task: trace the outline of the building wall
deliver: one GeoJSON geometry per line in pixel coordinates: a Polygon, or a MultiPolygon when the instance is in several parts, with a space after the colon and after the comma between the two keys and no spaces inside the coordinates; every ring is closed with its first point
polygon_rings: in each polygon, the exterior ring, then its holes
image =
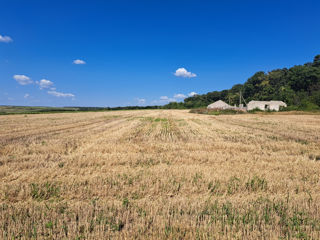
{"type": "Polygon", "coordinates": [[[210,109],[229,109],[232,107],[228,106],[224,106],[226,105],[220,106],[216,106],[218,105],[212,106],[209,105],[207,108],[210,109]]]}
{"type": "Polygon", "coordinates": [[[278,105],[280,104],[270,104],[269,109],[272,110],[279,111],[280,106],[278,105]]]}
{"type": "Polygon", "coordinates": [[[279,111],[280,109],[280,107],[286,107],[288,106],[284,103],[278,102],[272,102],[271,100],[269,109],[272,110],[279,111]]]}
{"type": "MultiPolygon", "coordinates": [[[[252,101],[248,103],[246,109],[248,111],[256,109],[259,109],[263,111],[270,110],[275,111],[279,111],[279,110],[281,106],[286,107],[288,106],[283,102],[281,101],[252,101]]],[[[227,104],[221,101],[208,105],[207,109],[231,109],[244,110],[245,112],[245,108],[241,107],[234,107],[227,104]]]]}
{"type": "Polygon", "coordinates": [[[267,110],[265,109],[265,105],[269,104],[268,103],[263,101],[260,102],[255,102],[251,103],[249,102],[247,106],[247,109],[248,111],[253,110],[257,108],[263,111],[267,110]]]}
{"type": "Polygon", "coordinates": [[[279,111],[279,110],[281,106],[286,107],[287,105],[285,103],[276,101],[256,101],[254,102],[249,102],[247,106],[247,109],[248,111],[253,110],[258,108],[259,109],[263,111],[270,110],[279,111]]]}

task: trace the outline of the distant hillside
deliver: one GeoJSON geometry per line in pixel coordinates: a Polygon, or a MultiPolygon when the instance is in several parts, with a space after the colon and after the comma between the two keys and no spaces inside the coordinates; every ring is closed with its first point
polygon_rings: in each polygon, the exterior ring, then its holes
{"type": "Polygon", "coordinates": [[[243,84],[238,84],[227,90],[210,92],[206,94],[193,96],[185,99],[184,102],[178,103],[170,103],[163,107],[165,108],[196,108],[205,107],[211,103],[220,99],[232,105],[239,104],[239,92],[241,91],[247,103],[251,100],[281,100],[287,103],[290,109],[298,109],[307,110],[320,109],[320,55],[316,55],[312,63],[307,63],[303,65],[298,65],[290,68],[276,69],[267,73],[261,71],[256,73],[243,84]]]}

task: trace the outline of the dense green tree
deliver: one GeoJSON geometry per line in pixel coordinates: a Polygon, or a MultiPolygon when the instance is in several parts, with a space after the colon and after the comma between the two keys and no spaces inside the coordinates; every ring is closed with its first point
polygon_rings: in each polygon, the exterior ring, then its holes
{"type": "Polygon", "coordinates": [[[320,65],[320,53],[318,56],[317,54],[314,58],[313,64],[315,67],[319,67],[320,65]]]}

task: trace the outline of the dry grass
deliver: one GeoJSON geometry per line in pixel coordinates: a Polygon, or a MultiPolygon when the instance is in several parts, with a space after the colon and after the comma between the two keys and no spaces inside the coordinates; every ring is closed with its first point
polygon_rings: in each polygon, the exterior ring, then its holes
{"type": "Polygon", "coordinates": [[[119,112],[0,116],[0,239],[197,239],[320,239],[320,194],[319,189],[320,161],[320,115],[245,115],[219,116],[197,115],[177,110],[151,110],[147,111],[123,111],[119,112]]]}

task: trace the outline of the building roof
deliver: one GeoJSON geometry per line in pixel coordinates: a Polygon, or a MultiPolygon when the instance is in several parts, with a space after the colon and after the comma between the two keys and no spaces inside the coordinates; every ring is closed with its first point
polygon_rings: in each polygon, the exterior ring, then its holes
{"type": "Polygon", "coordinates": [[[270,100],[270,103],[275,104],[279,104],[286,105],[286,103],[282,101],[276,101],[272,100],[271,102],[270,100]]]}
{"type": "Polygon", "coordinates": [[[226,108],[231,107],[230,105],[221,100],[219,100],[215,102],[209,105],[208,104],[208,108],[226,108]]]}
{"type": "Polygon", "coordinates": [[[257,101],[253,100],[249,102],[248,105],[251,104],[276,104],[281,105],[285,105],[287,104],[282,101],[273,100],[269,101],[257,101]]]}
{"type": "Polygon", "coordinates": [[[254,103],[260,104],[265,103],[266,104],[270,102],[268,101],[258,101],[252,100],[247,104],[256,104],[254,103]]]}

